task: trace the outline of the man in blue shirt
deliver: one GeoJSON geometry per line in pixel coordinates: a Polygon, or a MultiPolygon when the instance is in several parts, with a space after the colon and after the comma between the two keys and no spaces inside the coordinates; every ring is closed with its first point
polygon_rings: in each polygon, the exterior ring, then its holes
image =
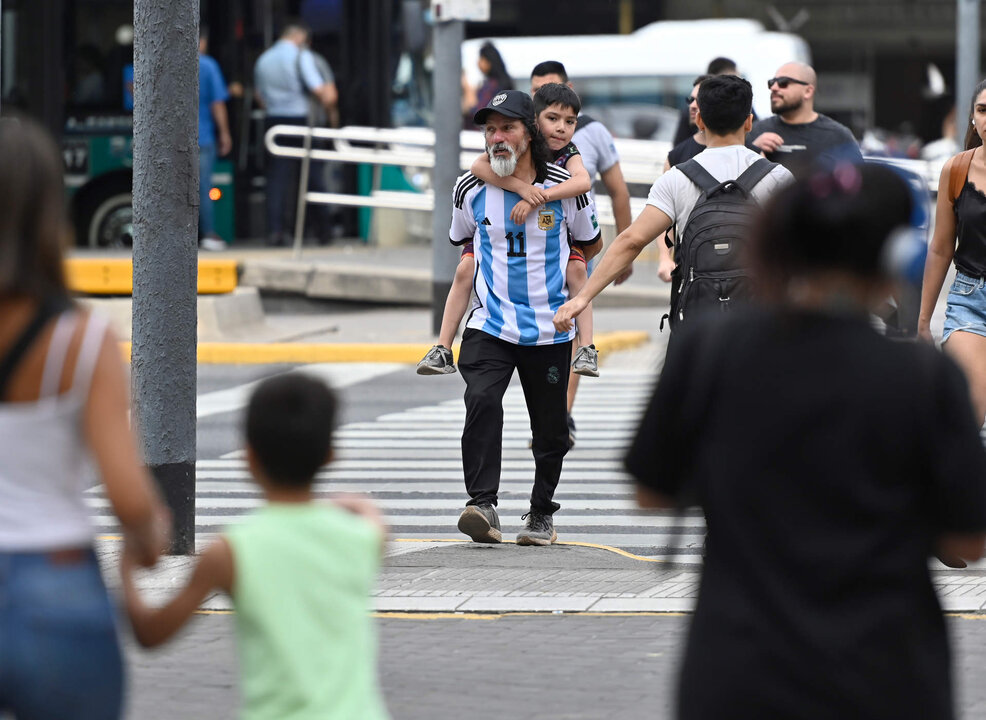
{"type": "Polygon", "coordinates": [[[200,29],[199,52],[199,117],[198,128],[200,186],[199,231],[202,248],[209,250],[221,250],[226,248],[226,244],[215,231],[213,201],[210,194],[214,164],[217,156],[224,156],[230,152],[232,144],[225,101],[229,98],[225,81],[217,62],[207,54],[208,28],[203,25],[200,29]]]}
{"type": "MultiPolygon", "coordinates": [[[[310,98],[322,105],[331,117],[337,104],[338,95],[331,69],[325,64],[320,72],[313,53],[308,49],[310,30],[301,21],[291,21],[285,27],[278,41],[258,58],[254,70],[254,82],[259,101],[266,113],[265,130],[275,125],[283,124],[307,126],[309,122],[309,106],[310,98]]],[[[268,244],[274,246],[287,244],[288,234],[285,229],[292,230],[299,178],[298,160],[267,155],[267,198],[268,244]]],[[[321,224],[323,234],[329,230],[328,205],[313,205],[312,211],[321,224]]],[[[310,188],[324,191],[324,184],[317,167],[313,166],[310,188]]]]}

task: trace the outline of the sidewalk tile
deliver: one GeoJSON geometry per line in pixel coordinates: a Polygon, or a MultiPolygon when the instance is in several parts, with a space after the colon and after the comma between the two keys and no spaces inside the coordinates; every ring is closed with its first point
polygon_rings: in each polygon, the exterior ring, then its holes
{"type": "Polygon", "coordinates": [[[696,601],[691,598],[602,598],[588,609],[592,612],[692,612],[696,601]]]}
{"type": "Polygon", "coordinates": [[[982,608],[985,600],[981,597],[949,596],[944,596],[939,599],[944,612],[979,612],[982,608]]]}
{"type": "Polygon", "coordinates": [[[487,612],[548,612],[552,611],[575,612],[585,611],[598,600],[599,596],[580,596],[552,598],[548,597],[523,598],[514,597],[474,596],[459,607],[460,611],[487,612]]]}
{"type": "Polygon", "coordinates": [[[451,612],[457,610],[464,600],[460,597],[378,597],[373,599],[373,609],[378,612],[451,612]]]}

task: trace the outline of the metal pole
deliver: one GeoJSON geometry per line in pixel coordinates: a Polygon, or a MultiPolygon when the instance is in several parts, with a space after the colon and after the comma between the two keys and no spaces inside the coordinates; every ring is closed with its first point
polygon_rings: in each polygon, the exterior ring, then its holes
{"type": "Polygon", "coordinates": [[[308,114],[309,121],[307,131],[303,139],[304,156],[301,160],[300,167],[293,244],[293,259],[300,259],[302,255],[302,248],[307,205],[307,197],[311,162],[312,130],[314,123],[311,107],[308,114]]]}
{"type": "Polygon", "coordinates": [[[173,515],[173,554],[193,554],[195,537],[197,245],[199,190],[197,127],[198,107],[198,38],[199,0],[134,0],[135,53],[133,202],[134,206],[132,376],[135,421],[141,437],[143,457],[158,482],[173,515]]]}
{"type": "Polygon", "coordinates": [[[458,252],[449,242],[448,234],[452,210],[452,190],[459,171],[461,116],[461,46],[464,36],[464,22],[456,20],[435,23],[433,34],[434,71],[433,76],[433,105],[435,140],[435,162],[432,180],[434,194],[433,231],[432,332],[437,335],[440,330],[445,300],[451,287],[458,259],[458,252]]]}
{"type": "Polygon", "coordinates": [[[967,129],[962,123],[968,121],[967,113],[971,106],[973,90],[980,80],[980,0],[957,0],[956,25],[956,114],[959,124],[958,139],[961,143],[967,129]]]}

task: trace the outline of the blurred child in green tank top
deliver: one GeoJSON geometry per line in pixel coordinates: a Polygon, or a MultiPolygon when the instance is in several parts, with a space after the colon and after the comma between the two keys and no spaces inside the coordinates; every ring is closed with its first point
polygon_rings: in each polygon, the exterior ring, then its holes
{"type": "Polygon", "coordinates": [[[164,643],[189,620],[209,593],[217,589],[227,592],[234,602],[243,694],[242,717],[246,720],[300,719],[383,720],[389,718],[377,683],[375,630],[370,613],[370,598],[381,559],[385,532],[379,511],[368,499],[341,496],[330,503],[314,502],[313,484],[317,470],[332,458],[331,439],[337,402],[329,387],[314,379],[294,372],[263,381],[251,398],[246,415],[247,460],[251,474],[264,493],[267,504],[216,539],[202,554],[186,586],[161,609],[145,606],[133,581],[134,561],[126,551],[120,565],[126,606],[138,642],[148,647],[164,643]]]}

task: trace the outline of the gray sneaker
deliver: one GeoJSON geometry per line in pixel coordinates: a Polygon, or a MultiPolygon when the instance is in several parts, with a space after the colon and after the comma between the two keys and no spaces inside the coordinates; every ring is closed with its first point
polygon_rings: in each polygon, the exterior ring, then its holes
{"type": "Polygon", "coordinates": [[[552,515],[539,513],[532,510],[520,518],[526,521],[524,528],[517,536],[516,541],[517,545],[533,545],[544,546],[549,545],[557,540],[557,534],[554,529],[552,515]]]}
{"type": "Polygon", "coordinates": [[[434,375],[455,373],[457,371],[453,361],[453,355],[451,350],[441,345],[434,345],[417,365],[416,373],[420,375],[434,375]]]}
{"type": "Polygon", "coordinates": [[[500,543],[502,539],[499,520],[495,508],[491,505],[471,505],[466,507],[460,515],[457,526],[460,531],[470,537],[474,542],[483,543],[500,543]]]}
{"type": "Polygon", "coordinates": [[[586,346],[581,346],[577,349],[574,360],[572,364],[573,372],[580,375],[594,377],[599,377],[598,364],[598,353],[593,344],[586,346]]]}

